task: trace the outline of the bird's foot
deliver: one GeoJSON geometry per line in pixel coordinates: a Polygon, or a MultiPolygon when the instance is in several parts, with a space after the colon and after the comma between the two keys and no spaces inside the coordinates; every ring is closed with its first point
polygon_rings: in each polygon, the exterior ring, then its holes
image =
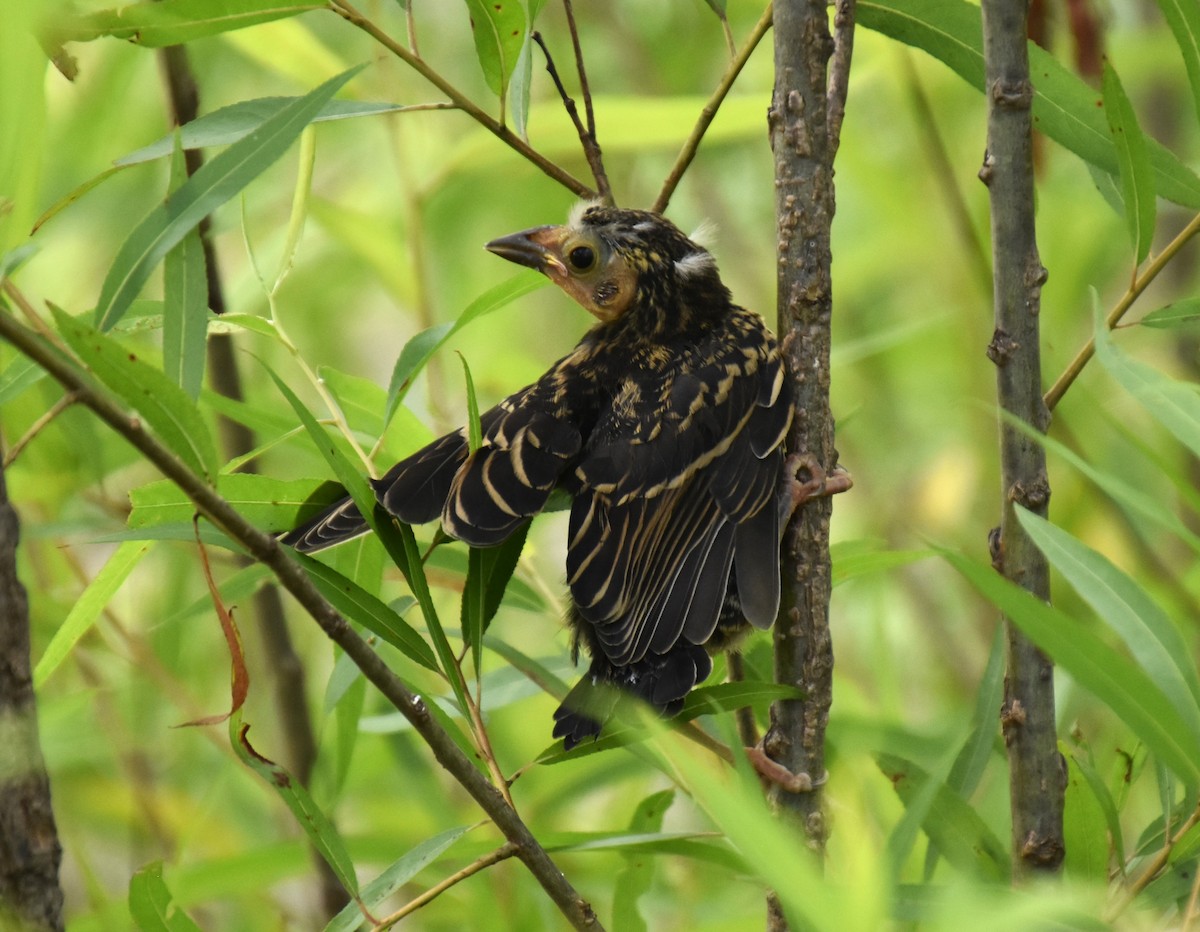
{"type": "Polygon", "coordinates": [[[823,785],[827,776],[815,783],[809,773],[793,773],[788,768],[767,756],[760,743],[758,746],[744,748],[745,752],[754,769],[766,783],[777,785],[787,792],[796,794],[811,792],[815,786],[823,785]]]}
{"type": "Polygon", "coordinates": [[[839,465],[828,473],[811,452],[788,454],[784,466],[784,482],[781,491],[781,512],[784,525],[799,506],[812,499],[842,493],[853,487],[853,479],[849,472],[839,465]]]}

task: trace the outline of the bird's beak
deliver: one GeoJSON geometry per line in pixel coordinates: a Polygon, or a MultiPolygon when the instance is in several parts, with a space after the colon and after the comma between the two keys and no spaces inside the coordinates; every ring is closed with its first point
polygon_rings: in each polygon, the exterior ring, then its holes
{"type": "Polygon", "coordinates": [[[543,226],[516,233],[496,239],[486,244],[485,248],[495,254],[515,263],[544,272],[553,277],[565,277],[568,271],[557,251],[562,239],[562,228],[553,226],[543,226]]]}

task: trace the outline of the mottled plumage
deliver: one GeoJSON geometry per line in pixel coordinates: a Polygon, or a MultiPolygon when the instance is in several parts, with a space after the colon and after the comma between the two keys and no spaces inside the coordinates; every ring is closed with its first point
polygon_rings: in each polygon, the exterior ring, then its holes
{"type": "MultiPolygon", "coordinates": [[[[779,602],[778,552],[780,509],[774,504],[784,468],[781,446],[793,412],[777,343],[759,316],[733,304],[711,255],[655,213],[586,205],[565,226],[536,228],[488,243],[490,251],[543,272],[601,321],[576,346],[535,382],[481,415],[483,445],[470,456],[464,430],[448,434],[401,462],[373,484],[382,507],[403,521],[418,524],[439,518],[446,533],[473,546],[496,545],[543,508],[555,487],[572,496],[566,570],[572,600],[569,621],[591,660],[590,670],[555,713],[555,730],[569,747],[599,732],[613,697],[596,685],[615,684],[668,715],[677,712],[688,692],[712,670],[706,646],[721,646],[732,627],[770,627],[779,602]]],[[[368,530],[356,507],[348,499],[283,539],[301,551],[319,550],[368,530]]]]}

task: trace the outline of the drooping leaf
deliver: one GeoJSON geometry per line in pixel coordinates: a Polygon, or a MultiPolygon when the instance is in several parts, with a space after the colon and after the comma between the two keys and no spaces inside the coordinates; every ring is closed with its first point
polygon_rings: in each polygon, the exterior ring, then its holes
{"type": "Polygon", "coordinates": [[[183,44],[197,39],[296,15],[305,11],[324,8],[322,3],[279,0],[162,0],[162,2],[142,2],[81,15],[56,17],[49,29],[47,38],[56,45],[72,41],[91,41],[104,37],[124,39],[150,48],[183,44]]]}
{"type": "Polygon", "coordinates": [[[1095,331],[1095,350],[1097,359],[1114,379],[1145,407],[1148,413],[1196,455],[1200,457],[1200,392],[1195,384],[1174,380],[1155,368],[1132,358],[1116,347],[1107,328],[1102,320],[1097,319],[1095,331]]]}
{"type": "Polygon", "coordinates": [[[211,481],[217,476],[217,455],[211,435],[194,402],[158,369],[142,360],[111,337],[94,329],[80,319],[72,317],[56,307],[51,308],[60,333],[71,348],[102,382],[137,412],[165,445],[199,475],[211,481]]]}
{"type": "Polygon", "coordinates": [[[1168,766],[1187,781],[1200,781],[1200,740],[1195,737],[1186,722],[1160,688],[1140,667],[1110,647],[1086,626],[1005,579],[988,566],[973,561],[960,554],[944,550],[943,556],[978,590],[1010,619],[1039,647],[1075,678],[1078,683],[1108,705],[1119,718],[1168,766]]]}
{"type": "MultiPolygon", "coordinates": [[[[857,23],[925,51],[948,66],[980,91],[985,88],[980,7],[963,0],[861,0],[857,6],[857,23]]],[[[1035,127],[1078,156],[1114,175],[1119,172],[1117,154],[1097,92],[1036,44],[1029,43],[1030,70],[1034,89],[1033,116],[1035,127]]],[[[1200,177],[1157,141],[1146,140],[1158,195],[1192,209],[1200,209],[1200,177]]]]}
{"type": "Polygon", "coordinates": [[[99,329],[109,329],[120,319],[165,254],[205,217],[240,191],[282,155],[327,102],[365,66],[357,66],[327,81],[307,94],[289,103],[247,136],[207,162],[162,206],[153,210],[135,229],[119,250],[102,287],[94,315],[99,329]]]}
{"type": "Polygon", "coordinates": [[[1151,170],[1146,142],[1131,104],[1116,72],[1106,59],[1103,70],[1103,96],[1105,113],[1116,150],[1126,220],[1135,254],[1135,265],[1140,265],[1149,253],[1155,225],[1156,211],[1154,179],[1151,170]]]}
{"type": "Polygon", "coordinates": [[[1200,6],[1188,0],[1158,0],[1158,5],[1173,33],[1184,62],[1192,94],[1193,102],[1198,117],[1200,117],[1200,6]]]}
{"type": "Polygon", "coordinates": [[[502,117],[510,79],[515,68],[524,40],[526,25],[524,9],[519,0],[466,0],[478,60],[488,86],[500,100],[502,117]]]}
{"type": "Polygon", "coordinates": [[[163,867],[162,861],[155,861],[138,870],[130,879],[128,901],[130,916],[140,932],[200,932],[199,926],[179,907],[164,880],[162,871],[163,867]]]}
{"type": "MultiPolygon", "coordinates": [[[[198,226],[187,232],[164,258],[163,297],[163,371],[194,401],[198,398],[203,378],[206,354],[208,307],[208,294],[205,257],[198,226]]],[[[173,194],[187,179],[182,148],[177,148],[172,158],[170,190],[173,194]]]]}
{"type": "Polygon", "coordinates": [[[461,619],[464,635],[472,650],[475,663],[478,671],[483,637],[499,608],[506,588],[516,568],[528,532],[529,522],[525,522],[499,546],[485,548],[470,548],[467,578],[463,588],[461,619]]]}

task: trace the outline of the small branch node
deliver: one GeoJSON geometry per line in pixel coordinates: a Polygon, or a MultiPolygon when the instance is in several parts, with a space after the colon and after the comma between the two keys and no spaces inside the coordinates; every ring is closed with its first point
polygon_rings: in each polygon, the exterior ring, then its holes
{"type": "Polygon", "coordinates": [[[1043,510],[1049,503],[1051,492],[1049,481],[1045,473],[1041,473],[1030,483],[1014,482],[1009,491],[1009,500],[1016,503],[1029,510],[1039,512],[1043,510]]]}
{"type": "Polygon", "coordinates": [[[996,162],[990,151],[985,150],[981,167],[978,173],[979,180],[986,186],[990,186],[994,173],[996,162]]]}
{"type": "Polygon", "coordinates": [[[1009,361],[1012,355],[1020,348],[1020,344],[1014,339],[1002,328],[997,328],[994,332],[993,336],[987,347],[986,353],[989,359],[998,367],[1004,367],[1009,361]]]}
{"type": "Polygon", "coordinates": [[[999,80],[993,82],[990,88],[990,96],[997,108],[1009,110],[1026,110],[1031,107],[1034,97],[1034,90],[1032,84],[1026,80],[1011,82],[999,80]]]}

